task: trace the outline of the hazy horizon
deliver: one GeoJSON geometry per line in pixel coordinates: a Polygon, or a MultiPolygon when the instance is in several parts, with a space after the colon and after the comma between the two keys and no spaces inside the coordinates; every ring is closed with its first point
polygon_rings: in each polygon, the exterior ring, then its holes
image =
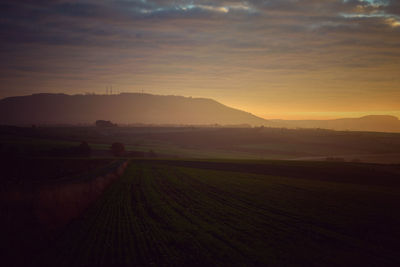
{"type": "Polygon", "coordinates": [[[65,94],[40,93],[26,96],[7,98],[0,100],[0,124],[21,126],[42,125],[93,125],[96,120],[107,120],[120,125],[140,125],[163,126],[169,125],[182,126],[195,125],[199,126],[241,128],[246,127],[263,127],[296,129],[298,128],[323,129],[341,131],[400,132],[400,121],[397,116],[387,115],[370,115],[353,118],[347,118],[316,120],[300,120],[266,119],[244,110],[234,108],[210,98],[197,98],[173,95],[157,95],[145,93],[79,94],[71,95],[65,94]]]}
{"type": "MultiPolygon", "coordinates": [[[[250,112],[246,110],[231,106],[227,105],[220,101],[216,101],[221,104],[228,107],[244,111],[266,120],[300,120],[298,121],[307,120],[317,120],[322,120],[330,121],[328,120],[347,119],[353,119],[365,117],[370,116],[389,116],[396,117],[398,120],[400,117],[400,112],[394,111],[389,112],[381,111],[377,111],[373,113],[365,112],[299,112],[287,113],[286,116],[278,117],[274,114],[258,114],[250,112]]],[[[45,94],[63,94],[71,96],[82,95],[90,95],[105,96],[109,95],[132,94],[143,94],[159,96],[174,96],[186,98],[205,99],[216,100],[211,98],[203,97],[195,97],[180,95],[174,95],[170,94],[160,95],[141,92],[109,92],[104,94],[100,93],[99,94],[93,93],[82,93],[70,94],[62,92],[58,93],[40,92],[34,93],[30,95],[45,94]]],[[[31,96],[29,95],[14,95],[16,96],[11,96],[0,98],[0,101],[6,98],[11,97],[16,97],[31,96]]]]}

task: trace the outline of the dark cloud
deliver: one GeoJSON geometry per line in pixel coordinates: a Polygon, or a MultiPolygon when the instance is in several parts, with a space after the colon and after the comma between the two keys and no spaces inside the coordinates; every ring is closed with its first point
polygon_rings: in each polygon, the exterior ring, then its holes
{"type": "MultiPolygon", "coordinates": [[[[21,44],[43,44],[43,45],[112,47],[119,46],[123,47],[159,44],[179,45],[184,43],[203,45],[203,39],[210,45],[220,45],[221,39],[234,39],[242,35],[248,38],[248,48],[261,45],[268,46],[267,42],[259,44],[262,35],[274,34],[278,41],[291,42],[290,34],[296,36],[300,33],[309,35],[312,31],[314,38],[325,35],[344,33],[341,38],[347,38],[347,34],[356,32],[362,39],[364,34],[379,34],[382,30],[387,32],[388,38],[397,33],[400,25],[395,15],[398,4],[392,1],[380,6],[373,5],[367,1],[350,1],[335,0],[323,1],[309,0],[297,1],[293,0],[247,1],[133,1],[126,0],[108,1],[24,1],[3,1],[2,6],[3,17],[0,21],[0,31],[3,45],[17,46],[21,44]],[[196,36],[190,33],[203,33],[196,36]],[[243,29],[242,33],[234,28],[243,29]]],[[[237,42],[233,41],[226,44],[232,48],[237,42]]],[[[244,46],[243,41],[239,47],[244,46]]]]}

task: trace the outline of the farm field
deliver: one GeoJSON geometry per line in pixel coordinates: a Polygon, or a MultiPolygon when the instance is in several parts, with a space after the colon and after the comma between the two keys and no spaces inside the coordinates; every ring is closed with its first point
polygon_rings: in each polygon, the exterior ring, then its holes
{"type": "Polygon", "coordinates": [[[121,159],[60,158],[27,158],[19,157],[17,158],[2,159],[1,165],[0,194],[0,257],[5,265],[1,266],[30,266],[32,256],[45,247],[72,219],[77,217],[88,208],[121,173],[125,165],[125,160],[121,159]]]}
{"type": "Polygon", "coordinates": [[[34,261],[38,266],[293,266],[399,266],[398,250],[400,243],[400,216],[398,212],[400,205],[399,165],[347,164],[339,163],[236,161],[132,160],[126,171],[83,216],[75,220],[55,238],[48,248],[37,254],[34,261]]]}
{"type": "Polygon", "coordinates": [[[11,152],[29,157],[55,157],[66,156],[65,150],[78,146],[84,140],[92,149],[91,157],[102,158],[108,158],[114,156],[109,152],[112,143],[117,142],[123,143],[127,152],[145,152],[154,151],[159,158],[226,159],[241,159],[264,160],[274,159],[281,160],[303,160],[324,161],[330,158],[335,158],[341,161],[400,164],[400,133],[394,133],[356,132],[334,131],[319,129],[302,129],[250,128],[179,127],[128,127],[102,128],[90,126],[74,127],[39,127],[35,128],[23,127],[0,126],[0,153],[8,156],[11,152]]]}

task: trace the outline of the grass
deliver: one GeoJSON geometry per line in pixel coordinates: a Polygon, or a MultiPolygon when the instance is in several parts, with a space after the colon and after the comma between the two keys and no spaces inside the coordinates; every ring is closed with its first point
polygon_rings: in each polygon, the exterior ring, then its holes
{"type": "MultiPolygon", "coordinates": [[[[400,217],[397,212],[400,205],[400,182],[389,178],[386,183],[359,183],[360,176],[354,181],[338,179],[338,174],[331,175],[329,170],[321,177],[307,177],[316,173],[306,171],[322,164],[269,162],[256,164],[268,166],[278,165],[290,168],[302,165],[306,175],[274,174],[267,175],[253,172],[254,164],[244,161],[238,164],[247,165],[248,171],[232,171],[221,162],[215,161],[205,167],[196,163],[182,165],[182,161],[132,161],[123,176],[110,187],[99,201],[86,212],[84,216],[74,222],[53,242],[48,250],[39,254],[36,260],[40,265],[75,266],[237,266],[272,266],[293,265],[316,266],[347,266],[356,265],[395,266],[400,264],[397,253],[400,234],[398,228],[400,217]]],[[[360,175],[370,172],[370,166],[359,168],[356,173],[360,175]]],[[[382,173],[376,172],[377,180],[382,173]]],[[[325,167],[335,165],[327,162],[325,167]]],[[[234,166],[239,162],[230,162],[234,166]]]]}

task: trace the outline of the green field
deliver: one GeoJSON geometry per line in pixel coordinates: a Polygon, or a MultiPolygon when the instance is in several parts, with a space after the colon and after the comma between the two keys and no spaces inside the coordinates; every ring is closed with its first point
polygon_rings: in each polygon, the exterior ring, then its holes
{"type": "Polygon", "coordinates": [[[63,266],[287,266],[399,266],[400,260],[398,256],[400,215],[400,183],[398,177],[399,166],[385,166],[362,164],[281,162],[183,161],[142,160],[132,161],[124,175],[112,185],[98,201],[78,220],[73,221],[47,248],[37,253],[35,261],[38,265],[63,266]],[[366,183],[360,182],[364,176],[366,183]]]}
{"type": "Polygon", "coordinates": [[[354,161],[376,163],[400,164],[400,133],[386,133],[338,131],[315,129],[242,128],[185,127],[126,127],[104,128],[84,126],[78,127],[39,127],[35,128],[4,126],[0,126],[0,154],[8,155],[11,153],[37,157],[55,156],[60,157],[60,153],[54,153],[60,150],[78,146],[82,141],[86,141],[92,149],[91,157],[107,158],[111,156],[110,149],[112,143],[117,142],[123,143],[127,151],[146,152],[153,151],[161,158],[185,158],[208,159],[212,158],[227,159],[242,159],[265,160],[269,159],[290,160],[315,160],[323,161],[330,157],[339,158],[343,161],[354,161]]]}

